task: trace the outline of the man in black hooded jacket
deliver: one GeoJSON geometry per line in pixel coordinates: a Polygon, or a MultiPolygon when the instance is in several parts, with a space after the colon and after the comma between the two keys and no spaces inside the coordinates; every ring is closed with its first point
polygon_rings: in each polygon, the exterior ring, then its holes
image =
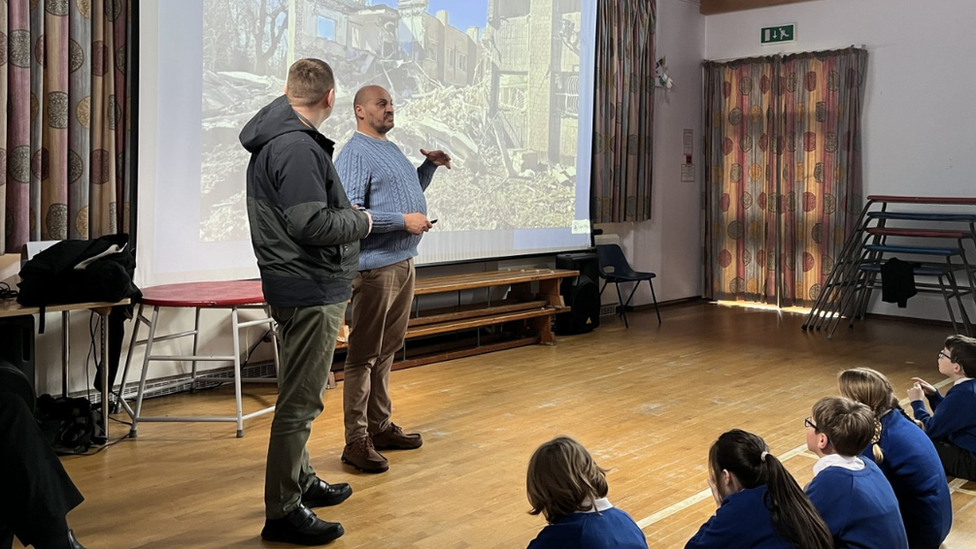
{"type": "Polygon", "coordinates": [[[306,447],[313,421],[324,409],[322,397],[358,263],[359,241],[371,231],[371,215],[351,207],[332,162],[334,143],[316,129],[331,113],[335,103],[334,75],[328,64],[318,59],[302,59],[291,65],[284,94],[259,111],[244,127],[239,140],[252,155],[247,170],[247,206],[252,242],[261,275],[264,296],[277,322],[282,345],[278,400],[272,426],[267,460],[265,492],[266,522],[261,536],[266,540],[319,546],[343,535],[342,525],[320,520],[309,508],[339,504],[353,493],[348,484],[329,484],[315,476],[306,447]]]}

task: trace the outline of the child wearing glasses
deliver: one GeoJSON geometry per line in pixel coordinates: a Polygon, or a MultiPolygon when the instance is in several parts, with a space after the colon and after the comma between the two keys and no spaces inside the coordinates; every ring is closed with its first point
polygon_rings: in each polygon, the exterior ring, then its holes
{"type": "Polygon", "coordinates": [[[951,380],[953,384],[944,397],[929,383],[920,378],[913,378],[914,384],[908,391],[915,418],[923,427],[927,435],[933,441],[947,475],[976,481],[976,381],[976,339],[955,334],[945,340],[944,349],[939,352],[938,367],[940,372],[951,380]],[[927,398],[932,410],[931,416],[924,406],[923,396],[927,398]]]}
{"type": "Polygon", "coordinates": [[[815,508],[783,464],[769,452],[769,448],[759,436],[737,429],[722,434],[709,450],[709,485],[718,508],[716,512],[687,544],[686,549],[729,547],[776,549],[831,549],[833,545],[830,532],[815,508]]]}
{"type": "Polygon", "coordinates": [[[908,549],[908,541],[896,497],[889,482],[875,463],[858,457],[871,443],[875,433],[875,418],[873,412],[865,405],[843,397],[824,397],[813,406],[813,417],[805,419],[807,448],[820,458],[813,467],[814,477],[805,490],[829,529],[838,549],[853,547],[864,549],[908,549]]]}
{"type": "Polygon", "coordinates": [[[952,522],[952,502],[944,471],[935,448],[923,431],[910,419],[898,403],[892,385],[884,374],[869,368],[854,368],[842,372],[838,378],[839,389],[843,396],[867,405],[876,414],[874,443],[862,453],[861,457],[875,462],[888,479],[897,498],[910,547],[920,549],[937,549],[948,535],[952,522]]]}
{"type": "Polygon", "coordinates": [[[559,437],[540,446],[531,457],[527,473],[527,495],[532,508],[530,515],[543,514],[548,524],[530,544],[527,549],[611,549],[647,549],[646,539],[642,531],[628,514],[614,507],[607,499],[608,487],[604,470],[597,465],[582,445],[569,437],[559,437]]]}

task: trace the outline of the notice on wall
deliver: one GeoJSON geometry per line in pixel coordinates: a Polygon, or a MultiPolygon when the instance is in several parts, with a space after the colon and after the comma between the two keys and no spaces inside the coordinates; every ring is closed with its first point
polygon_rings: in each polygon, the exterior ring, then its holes
{"type": "Polygon", "coordinates": [[[683,129],[683,162],[681,165],[681,182],[695,182],[695,166],[692,162],[694,151],[694,129],[683,129]]]}

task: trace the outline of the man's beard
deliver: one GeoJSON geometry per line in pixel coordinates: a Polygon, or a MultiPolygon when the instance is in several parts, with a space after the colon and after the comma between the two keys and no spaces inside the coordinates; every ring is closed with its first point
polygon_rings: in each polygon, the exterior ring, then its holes
{"type": "Polygon", "coordinates": [[[374,127],[378,133],[383,134],[387,133],[394,128],[394,121],[392,117],[388,120],[385,118],[376,125],[374,127]]]}

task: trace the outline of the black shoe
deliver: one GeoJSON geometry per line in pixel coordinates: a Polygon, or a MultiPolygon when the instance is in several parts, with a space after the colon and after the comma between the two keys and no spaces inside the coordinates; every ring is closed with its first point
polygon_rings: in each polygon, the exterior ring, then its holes
{"type": "Polygon", "coordinates": [[[322,521],[309,509],[303,505],[299,507],[281,519],[267,519],[261,535],[264,540],[290,543],[309,546],[326,544],[342,536],[344,532],[341,524],[322,521]]]}
{"type": "Polygon", "coordinates": [[[37,549],[86,549],[75,537],[72,530],[69,529],[67,533],[59,536],[55,538],[36,542],[32,545],[37,549]]]}
{"type": "Polygon", "coordinates": [[[344,483],[330,484],[317,477],[312,485],[302,494],[301,499],[303,505],[310,508],[332,506],[342,503],[352,495],[352,490],[348,483],[344,483]]]}
{"type": "Polygon", "coordinates": [[[69,529],[67,536],[68,538],[69,547],[72,549],[85,549],[85,547],[78,541],[74,535],[72,530],[69,529]]]}

